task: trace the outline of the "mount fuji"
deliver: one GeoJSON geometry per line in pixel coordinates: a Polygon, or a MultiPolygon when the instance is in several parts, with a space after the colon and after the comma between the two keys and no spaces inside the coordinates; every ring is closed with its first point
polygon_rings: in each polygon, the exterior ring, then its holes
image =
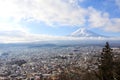
{"type": "Polygon", "coordinates": [[[106,37],[106,36],[98,34],[89,30],[85,28],[81,28],[77,30],[69,35],[69,36],[74,37],[106,37]]]}

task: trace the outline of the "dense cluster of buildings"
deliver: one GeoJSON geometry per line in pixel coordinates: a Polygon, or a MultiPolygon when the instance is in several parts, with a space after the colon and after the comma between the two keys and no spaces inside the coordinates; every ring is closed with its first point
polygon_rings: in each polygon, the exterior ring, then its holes
{"type": "MultiPolygon", "coordinates": [[[[101,50],[100,49],[96,51],[94,48],[92,51],[87,48],[85,49],[87,50],[79,51],[79,49],[74,49],[72,53],[60,54],[54,55],[50,57],[38,58],[40,57],[34,58],[32,57],[31,59],[27,60],[26,59],[20,60],[16,58],[12,59],[13,60],[4,61],[4,59],[1,59],[0,62],[0,80],[62,80],[60,79],[61,75],[65,72],[68,72],[68,69],[72,72],[76,71],[74,69],[75,67],[83,69],[88,69],[88,65],[89,67],[90,68],[95,69],[98,67],[94,64],[96,64],[97,55],[95,54],[100,53],[101,50]]],[[[117,52],[115,53],[120,53],[120,49],[115,49],[113,50],[117,52]]]]}

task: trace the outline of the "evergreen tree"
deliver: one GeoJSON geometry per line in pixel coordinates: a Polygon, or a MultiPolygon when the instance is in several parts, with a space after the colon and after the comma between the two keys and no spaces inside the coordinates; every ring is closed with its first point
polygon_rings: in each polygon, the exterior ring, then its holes
{"type": "Polygon", "coordinates": [[[99,69],[101,80],[114,80],[113,75],[113,58],[112,49],[110,47],[108,42],[107,41],[104,49],[103,47],[103,50],[101,54],[100,62],[99,69]]]}

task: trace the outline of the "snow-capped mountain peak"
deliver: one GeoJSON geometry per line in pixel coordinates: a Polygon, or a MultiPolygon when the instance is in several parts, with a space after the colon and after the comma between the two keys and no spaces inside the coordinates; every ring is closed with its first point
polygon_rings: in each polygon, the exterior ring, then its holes
{"type": "Polygon", "coordinates": [[[85,28],[81,28],[77,30],[71,34],[70,35],[70,36],[75,37],[104,37],[102,35],[95,33],[85,28]]]}

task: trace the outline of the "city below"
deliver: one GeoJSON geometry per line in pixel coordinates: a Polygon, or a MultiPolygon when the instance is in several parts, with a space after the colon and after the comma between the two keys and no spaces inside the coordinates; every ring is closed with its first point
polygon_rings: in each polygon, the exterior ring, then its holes
{"type": "MultiPolygon", "coordinates": [[[[71,45],[64,45],[46,44],[33,44],[35,45],[30,44],[22,45],[24,44],[19,45],[15,44],[1,44],[0,49],[0,80],[98,80],[94,73],[93,72],[98,70],[99,61],[98,60],[100,57],[105,44],[101,45],[96,44],[92,45],[81,45],[77,44],[71,45]],[[86,79],[90,77],[92,79],[86,79]]],[[[112,46],[111,44],[112,51],[114,55],[113,61],[120,61],[120,46],[112,46]]]]}

